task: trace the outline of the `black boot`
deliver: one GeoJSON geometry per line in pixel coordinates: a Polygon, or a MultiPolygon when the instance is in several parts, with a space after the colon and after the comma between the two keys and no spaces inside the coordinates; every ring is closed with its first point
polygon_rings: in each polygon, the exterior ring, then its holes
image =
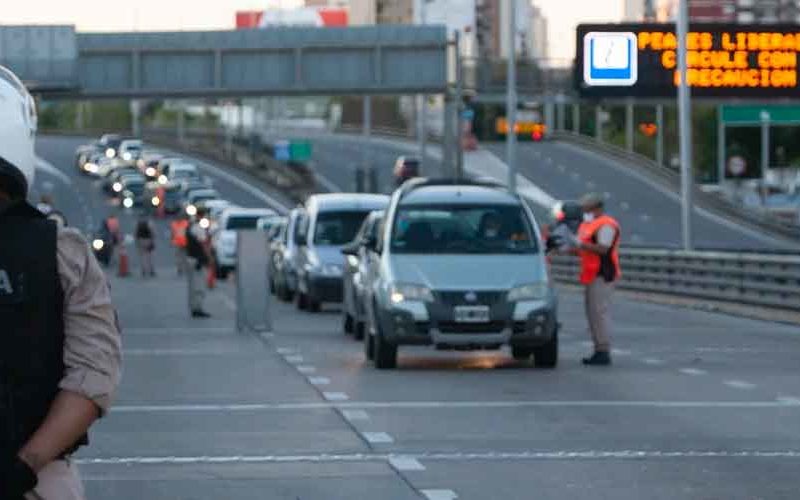
{"type": "Polygon", "coordinates": [[[611,359],[609,352],[603,351],[596,351],[591,357],[587,358],[583,358],[582,363],[589,366],[607,366],[612,364],[611,359]]]}

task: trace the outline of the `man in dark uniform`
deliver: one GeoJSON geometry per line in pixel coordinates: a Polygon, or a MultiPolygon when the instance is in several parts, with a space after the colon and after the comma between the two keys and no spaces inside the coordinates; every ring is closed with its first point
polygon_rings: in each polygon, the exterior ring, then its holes
{"type": "Polygon", "coordinates": [[[82,500],[84,496],[82,485],[70,456],[78,447],[87,443],[87,430],[108,408],[120,376],[120,338],[105,276],[81,235],[73,229],[59,227],[25,201],[34,178],[34,143],[36,120],[34,101],[14,74],[0,66],[0,477],[0,499],[45,498],[49,500],[82,500]]]}

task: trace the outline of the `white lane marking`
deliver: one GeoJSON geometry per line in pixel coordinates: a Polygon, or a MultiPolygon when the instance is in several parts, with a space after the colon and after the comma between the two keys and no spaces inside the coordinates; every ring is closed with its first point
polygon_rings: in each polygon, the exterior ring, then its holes
{"type": "Polygon", "coordinates": [[[782,404],[795,405],[800,405],[800,398],[791,396],[779,396],[779,397],[775,399],[782,404]]]}
{"type": "Polygon", "coordinates": [[[288,363],[294,364],[298,364],[303,362],[304,360],[303,356],[297,355],[285,355],[284,358],[288,363]]]}
{"type": "Polygon", "coordinates": [[[313,366],[307,365],[299,365],[297,366],[296,367],[297,371],[301,373],[306,375],[315,373],[317,369],[313,366]]]}
{"type": "Polygon", "coordinates": [[[557,167],[560,172],[565,172],[566,170],[566,166],[562,164],[559,164],[557,167]]]}
{"type": "Polygon", "coordinates": [[[647,214],[642,214],[641,213],[640,218],[643,222],[648,222],[651,220],[651,216],[650,216],[647,214]]]}
{"type": "Polygon", "coordinates": [[[399,456],[391,457],[389,460],[390,465],[395,469],[400,472],[417,471],[422,471],[427,469],[414,457],[399,456]]]}
{"type": "Polygon", "coordinates": [[[366,411],[362,410],[342,410],[342,415],[346,420],[350,421],[354,421],[369,420],[369,415],[366,411]]]}
{"type": "Polygon", "coordinates": [[[345,393],[341,392],[323,392],[322,394],[324,398],[328,401],[332,401],[336,402],[345,401],[349,400],[349,396],[345,393]]]}
{"type": "Polygon", "coordinates": [[[574,172],[570,174],[570,176],[572,179],[572,180],[576,181],[580,179],[580,174],[576,172],[574,172]]]}
{"type": "Polygon", "coordinates": [[[553,159],[551,157],[547,157],[545,161],[547,162],[545,163],[551,164],[553,163],[553,159]]]}
{"type": "Polygon", "coordinates": [[[692,368],[680,368],[679,372],[687,375],[696,376],[706,375],[707,373],[705,370],[692,368]]]}
{"type": "Polygon", "coordinates": [[[317,386],[329,385],[331,382],[330,378],[326,377],[309,377],[307,378],[310,384],[317,386]]]}
{"type": "Polygon", "coordinates": [[[653,366],[659,366],[664,365],[664,361],[656,358],[644,358],[642,361],[646,364],[653,366]]]}
{"type": "Polygon", "coordinates": [[[288,212],[287,207],[261,190],[221,168],[194,157],[183,155],[192,160],[202,169],[208,170],[212,172],[216,175],[223,178],[243,190],[260,199],[272,208],[282,213],[288,212]]]}
{"type": "Polygon", "coordinates": [[[595,182],[591,181],[587,181],[586,183],[586,187],[590,190],[594,189],[596,186],[595,182]]]}
{"type": "Polygon", "coordinates": [[[123,351],[125,356],[161,356],[184,355],[192,355],[197,356],[208,355],[231,354],[247,354],[246,351],[228,349],[224,350],[216,349],[177,349],[131,349],[127,348],[123,351]]]}
{"type": "Polygon", "coordinates": [[[430,489],[426,490],[420,490],[427,500],[456,500],[458,496],[455,492],[451,490],[441,489],[430,489]]]}
{"type": "Polygon", "coordinates": [[[767,409],[800,406],[800,402],[791,399],[770,401],[662,401],[586,400],[580,401],[560,400],[538,401],[422,401],[394,402],[344,402],[349,399],[345,393],[326,392],[322,394],[330,402],[288,403],[216,404],[150,405],[121,405],[112,407],[111,413],[149,413],[196,412],[273,411],[348,409],[374,410],[379,409],[457,409],[540,408],[545,407],[560,408],[602,407],[615,408],[619,407],[642,408],[689,408],[712,409],[728,408],[743,409],[767,409]]]}
{"type": "Polygon", "coordinates": [[[623,349],[616,349],[616,348],[611,350],[612,355],[623,356],[629,356],[633,353],[629,350],[623,349]]]}
{"type": "Polygon", "coordinates": [[[57,177],[60,181],[69,186],[71,186],[73,183],[71,178],[65,174],[59,169],[44,159],[36,156],[35,164],[35,168],[53,176],[57,177]]]}
{"type": "Polygon", "coordinates": [[[606,200],[610,200],[612,198],[612,194],[609,192],[604,192],[603,195],[605,199],[606,200]]]}
{"type": "Polygon", "coordinates": [[[746,390],[750,390],[756,388],[756,384],[751,383],[746,381],[738,380],[732,379],[734,380],[726,380],[722,383],[727,386],[733,388],[746,390]]]}
{"type": "Polygon", "coordinates": [[[237,306],[233,299],[225,295],[219,295],[220,299],[225,306],[225,307],[234,312],[237,310],[237,306]]]}
{"type": "Polygon", "coordinates": [[[629,203],[625,202],[621,202],[620,205],[621,209],[625,211],[629,210],[630,208],[630,207],[629,203]]]}
{"type": "Polygon", "coordinates": [[[275,349],[277,353],[282,355],[291,354],[295,352],[296,351],[292,348],[284,347],[279,347],[275,349]]]}
{"type": "Polygon", "coordinates": [[[394,439],[388,434],[384,432],[363,432],[362,435],[367,442],[371,444],[386,444],[393,443],[394,439]]]}
{"type": "MultiPolygon", "coordinates": [[[[796,459],[800,458],[800,450],[786,450],[723,451],[701,450],[667,451],[649,450],[599,450],[577,451],[564,450],[544,451],[459,453],[410,453],[402,455],[424,461],[456,462],[461,461],[553,460],[656,459],[671,458],[675,459],[692,458],[761,458],[772,459],[777,458],[796,459]]],[[[396,455],[376,453],[360,453],[354,454],[280,455],[189,456],[161,456],[93,457],[74,459],[78,465],[120,465],[197,464],[252,463],[324,463],[347,462],[387,462],[396,455]]]]}

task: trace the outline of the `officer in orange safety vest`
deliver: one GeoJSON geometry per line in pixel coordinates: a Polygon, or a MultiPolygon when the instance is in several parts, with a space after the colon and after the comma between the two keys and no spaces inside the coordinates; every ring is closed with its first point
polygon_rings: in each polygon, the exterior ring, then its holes
{"type": "Polygon", "coordinates": [[[581,265],[580,282],[585,288],[585,306],[589,328],[594,346],[594,355],[583,359],[583,364],[603,366],[611,364],[610,317],[610,306],[616,281],[620,278],[621,274],[618,251],[621,233],[619,223],[604,212],[604,198],[600,195],[591,193],[584,196],[581,200],[581,205],[584,215],[584,221],[579,227],[575,244],[581,265]]]}
{"type": "Polygon", "coordinates": [[[182,215],[171,223],[171,240],[172,244],[175,248],[176,254],[176,263],[178,275],[182,275],[185,270],[187,256],[186,252],[187,242],[187,232],[189,225],[189,221],[186,215],[182,215]]]}

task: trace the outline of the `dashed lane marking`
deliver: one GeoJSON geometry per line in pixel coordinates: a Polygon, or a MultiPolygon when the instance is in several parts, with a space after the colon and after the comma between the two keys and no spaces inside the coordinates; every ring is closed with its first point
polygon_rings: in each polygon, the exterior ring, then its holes
{"type": "Polygon", "coordinates": [[[623,349],[617,349],[615,348],[611,350],[612,355],[623,356],[629,356],[633,353],[629,350],[623,349]]]}
{"type": "Polygon", "coordinates": [[[800,399],[789,398],[765,401],[653,401],[595,400],[573,401],[568,400],[528,401],[421,401],[395,402],[351,402],[345,393],[337,392],[324,392],[323,396],[329,402],[289,403],[217,404],[147,405],[123,405],[112,407],[111,413],[152,413],[262,411],[326,410],[331,409],[347,410],[410,409],[477,409],[562,407],[567,408],[579,408],[583,407],[608,408],[626,407],[633,408],[683,408],[716,409],[722,408],[747,409],[800,408],[800,399]]]}
{"type": "Polygon", "coordinates": [[[322,394],[324,398],[328,401],[338,402],[345,401],[349,400],[349,396],[345,393],[341,392],[323,392],[322,394]]]}
{"type": "Polygon", "coordinates": [[[298,364],[303,362],[304,360],[303,356],[297,355],[285,355],[284,358],[288,363],[294,364],[298,364]]]}
{"type": "Polygon", "coordinates": [[[656,358],[644,358],[642,361],[646,364],[653,366],[659,366],[664,365],[664,361],[656,358]]]}
{"type": "Polygon", "coordinates": [[[707,373],[705,370],[692,368],[680,368],[679,372],[687,375],[696,376],[706,375],[707,373]]]}
{"type": "Polygon", "coordinates": [[[330,378],[326,377],[308,377],[308,380],[310,384],[317,386],[329,385],[331,382],[330,378]]]}
{"type": "Polygon", "coordinates": [[[352,422],[353,421],[358,421],[369,420],[369,415],[366,411],[362,410],[342,410],[341,412],[343,417],[347,420],[352,422]]]}
{"type": "Polygon", "coordinates": [[[737,380],[725,380],[723,383],[727,386],[733,388],[746,390],[750,390],[756,388],[756,385],[747,381],[737,380]]]}
{"type": "Polygon", "coordinates": [[[459,497],[453,490],[439,489],[430,489],[426,490],[421,490],[421,492],[427,500],[455,500],[459,497]]]}
{"type": "Polygon", "coordinates": [[[363,432],[362,435],[367,442],[371,444],[389,444],[394,442],[394,439],[388,434],[384,432],[363,432]]]}
{"type": "Polygon", "coordinates": [[[782,404],[795,405],[800,405],[800,398],[791,396],[779,396],[779,397],[775,399],[782,404]]]}
{"type": "Polygon", "coordinates": [[[279,347],[275,349],[277,353],[283,355],[293,354],[296,351],[292,348],[284,347],[279,347]]]}
{"type": "Polygon", "coordinates": [[[295,367],[299,373],[307,375],[312,374],[316,372],[316,367],[308,365],[299,365],[295,367]]]}
{"type": "MultiPolygon", "coordinates": [[[[457,462],[468,461],[586,460],[653,459],[691,459],[716,458],[720,459],[733,458],[769,459],[782,458],[795,460],[800,458],[800,449],[796,450],[759,450],[737,451],[701,450],[667,451],[649,450],[590,450],[574,451],[566,450],[544,451],[455,453],[403,453],[403,457],[411,457],[421,461],[457,462]]],[[[130,465],[135,464],[148,465],[171,464],[181,465],[185,464],[276,463],[325,463],[348,462],[386,462],[398,455],[375,453],[352,454],[278,455],[188,456],[87,457],[73,460],[80,465],[130,465]]]]}
{"type": "Polygon", "coordinates": [[[389,460],[390,465],[395,469],[400,472],[418,471],[422,471],[426,469],[416,458],[403,456],[398,456],[396,457],[391,457],[389,460]]]}
{"type": "Polygon", "coordinates": [[[621,201],[620,206],[623,211],[626,211],[630,209],[630,204],[626,202],[622,202],[621,201]]]}

